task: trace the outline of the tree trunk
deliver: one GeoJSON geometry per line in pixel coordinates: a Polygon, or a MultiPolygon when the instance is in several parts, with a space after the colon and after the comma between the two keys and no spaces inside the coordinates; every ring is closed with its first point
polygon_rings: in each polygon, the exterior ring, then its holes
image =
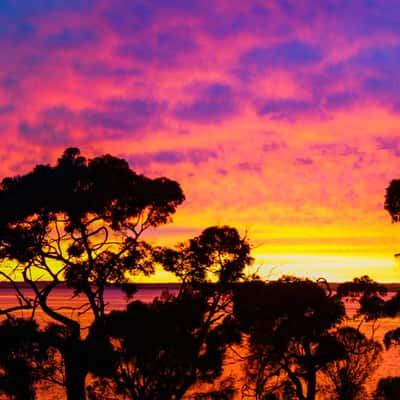
{"type": "Polygon", "coordinates": [[[307,382],[307,400],[315,400],[316,390],[316,373],[313,369],[308,373],[307,382]]]}
{"type": "Polygon", "coordinates": [[[83,350],[83,343],[80,341],[73,344],[70,343],[65,349],[63,353],[65,372],[65,379],[67,400],[86,400],[86,393],[85,380],[88,373],[87,362],[85,354],[83,350]]]}

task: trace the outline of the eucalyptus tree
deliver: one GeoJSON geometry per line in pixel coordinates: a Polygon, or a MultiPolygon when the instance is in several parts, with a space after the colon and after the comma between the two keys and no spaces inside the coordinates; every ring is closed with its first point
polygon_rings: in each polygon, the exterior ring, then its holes
{"type": "Polygon", "coordinates": [[[82,156],[78,148],[67,148],[54,166],[38,165],[28,174],[2,179],[0,193],[0,275],[14,287],[17,300],[15,306],[0,310],[0,313],[9,317],[17,310],[27,310],[34,319],[39,308],[52,323],[47,330],[46,339],[60,352],[65,369],[65,383],[68,400],[85,400],[85,379],[90,369],[95,369],[99,374],[102,369],[102,349],[106,352],[109,346],[93,328],[87,336],[83,331],[79,316],[82,312],[89,312],[95,327],[102,326],[106,312],[105,291],[107,287],[128,287],[132,278],[139,273],[151,274],[155,271],[150,246],[142,240],[142,235],[146,230],[169,222],[177,207],[185,198],[178,183],[163,177],[151,179],[133,172],[125,160],[109,155],[105,155],[89,159],[82,156]],[[64,281],[80,302],[77,308],[64,312],[52,306],[51,299],[57,289],[64,281]],[[18,278],[25,282],[24,288],[16,284],[18,278]]]}
{"type": "Polygon", "coordinates": [[[345,357],[345,350],[333,333],[333,329],[341,322],[345,314],[344,306],[341,300],[331,294],[326,288],[311,280],[292,277],[284,277],[279,280],[267,283],[259,281],[249,282],[237,287],[235,295],[234,313],[240,324],[241,331],[247,336],[248,350],[247,360],[250,383],[253,387],[255,398],[262,399],[284,390],[286,398],[294,396],[300,400],[315,400],[317,391],[317,376],[328,363],[345,357]],[[280,385],[276,385],[277,380],[280,385]]]}
{"type": "MultiPolygon", "coordinates": [[[[389,214],[393,223],[400,223],[400,179],[396,179],[391,181],[389,185],[386,189],[384,208],[389,214]]],[[[397,316],[400,310],[400,290],[396,294],[386,301],[380,301],[378,309],[382,316],[391,317],[397,316]]],[[[384,342],[386,348],[400,344],[400,328],[395,328],[385,333],[384,342]]],[[[389,393],[394,387],[397,394],[399,389],[393,384],[398,384],[398,380],[392,380],[384,378],[380,383],[380,390],[389,389],[389,393]]],[[[398,253],[393,256],[399,257],[398,253]]],[[[386,398],[391,398],[390,396],[386,398]]]]}
{"type": "Polygon", "coordinates": [[[332,394],[332,400],[361,400],[369,397],[366,389],[366,383],[378,367],[381,361],[381,357],[382,347],[379,342],[365,336],[360,330],[353,327],[345,326],[335,330],[335,336],[339,342],[344,347],[345,353],[345,357],[328,363],[323,369],[323,373],[328,379],[332,394]]]}
{"type": "MultiPolygon", "coordinates": [[[[199,235],[173,248],[159,248],[153,251],[154,259],[167,270],[174,273],[181,282],[180,289],[176,294],[166,293],[149,304],[136,300],[128,305],[126,311],[112,311],[106,320],[106,332],[112,338],[117,354],[114,372],[111,376],[114,381],[115,392],[134,400],[181,399],[198,383],[212,383],[221,376],[227,346],[240,342],[241,336],[232,313],[232,297],[234,285],[244,278],[243,270],[254,261],[250,256],[250,245],[246,238],[242,238],[236,229],[228,226],[214,226],[206,229],[199,235]]],[[[213,398],[225,398],[233,391],[224,385],[221,390],[207,395],[213,398]]],[[[203,395],[197,394],[199,399],[203,395]]]]}

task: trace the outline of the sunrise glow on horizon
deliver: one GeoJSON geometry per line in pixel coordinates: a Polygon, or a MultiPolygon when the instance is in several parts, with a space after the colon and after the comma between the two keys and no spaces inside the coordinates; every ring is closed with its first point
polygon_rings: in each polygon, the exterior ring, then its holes
{"type": "MultiPolygon", "coordinates": [[[[0,151],[0,177],[26,173],[39,163],[54,163],[67,146],[79,147],[88,158],[107,153],[126,159],[133,170],[151,177],[165,176],[181,184],[187,200],[177,210],[172,223],[144,235],[151,243],[172,245],[199,234],[206,226],[232,225],[249,238],[253,246],[254,267],[265,279],[287,274],[340,281],[367,274],[382,282],[400,281],[400,268],[393,254],[400,252],[400,225],[392,224],[389,214],[383,209],[385,190],[391,180],[400,178],[400,9],[395,1],[326,1],[156,0],[119,1],[87,0],[47,0],[23,2],[5,0],[0,3],[0,133],[2,140],[0,151]]],[[[150,281],[168,281],[172,279],[167,273],[159,272],[150,281]]]]}

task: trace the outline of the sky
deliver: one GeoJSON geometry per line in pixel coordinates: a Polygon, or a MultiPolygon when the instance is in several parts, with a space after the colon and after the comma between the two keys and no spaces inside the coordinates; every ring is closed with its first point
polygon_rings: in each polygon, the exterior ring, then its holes
{"type": "MultiPolygon", "coordinates": [[[[400,269],[393,255],[400,251],[400,225],[393,224],[383,207],[385,190],[391,180],[400,177],[400,10],[399,1],[206,0],[103,0],[0,0],[0,177],[26,173],[38,163],[54,163],[67,146],[79,147],[88,158],[107,153],[127,159],[131,168],[150,177],[163,176],[179,181],[187,199],[177,212],[173,223],[148,234],[150,242],[172,244],[197,235],[207,226],[228,224],[237,227],[252,243],[256,269],[264,278],[276,277],[286,273],[338,281],[366,274],[381,281],[400,281],[400,269]]],[[[154,279],[169,279],[160,272],[154,279]]]]}

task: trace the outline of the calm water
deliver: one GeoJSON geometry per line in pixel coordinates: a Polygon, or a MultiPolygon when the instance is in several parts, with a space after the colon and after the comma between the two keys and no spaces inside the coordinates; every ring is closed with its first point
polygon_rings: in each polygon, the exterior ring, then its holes
{"type": "MultiPolygon", "coordinates": [[[[83,327],[90,324],[90,314],[79,315],[79,310],[75,308],[81,304],[81,299],[73,297],[71,290],[64,288],[60,288],[55,291],[49,302],[51,306],[68,316],[70,316],[81,321],[83,327]]],[[[400,375],[400,363],[398,362],[400,355],[400,348],[393,348],[388,351],[384,351],[381,365],[371,379],[368,386],[371,389],[375,387],[377,380],[382,377],[400,375]]],[[[363,331],[367,336],[374,335],[375,340],[382,341],[385,332],[400,326],[400,318],[393,319],[382,319],[374,326],[370,323],[361,325],[363,331]]],[[[161,295],[163,291],[168,291],[175,294],[178,289],[177,285],[168,285],[156,284],[154,285],[140,285],[137,293],[134,298],[142,301],[149,302],[156,297],[161,295]]],[[[110,309],[115,309],[120,310],[124,309],[127,303],[126,296],[120,290],[110,289],[106,293],[106,300],[110,309]]],[[[0,287],[0,307],[3,308],[18,304],[13,289],[5,287],[0,287]]],[[[58,389],[41,388],[37,399],[52,400],[61,400],[65,398],[62,392],[58,389]]],[[[241,368],[228,356],[226,362],[226,375],[233,375],[239,379],[241,368]]],[[[356,306],[354,303],[346,303],[346,309],[349,314],[353,314],[356,306]]],[[[37,316],[44,322],[47,318],[38,311],[37,316]]],[[[355,322],[349,321],[344,324],[354,326],[355,322]]],[[[28,314],[19,313],[20,317],[28,314]]],[[[390,292],[389,296],[395,294],[390,292]]]]}

